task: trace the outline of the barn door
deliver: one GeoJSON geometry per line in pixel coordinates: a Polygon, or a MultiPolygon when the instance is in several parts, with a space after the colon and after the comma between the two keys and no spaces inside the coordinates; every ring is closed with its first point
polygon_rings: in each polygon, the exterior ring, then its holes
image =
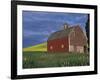
{"type": "Polygon", "coordinates": [[[77,52],[77,46],[74,45],[74,52],[77,52]]]}

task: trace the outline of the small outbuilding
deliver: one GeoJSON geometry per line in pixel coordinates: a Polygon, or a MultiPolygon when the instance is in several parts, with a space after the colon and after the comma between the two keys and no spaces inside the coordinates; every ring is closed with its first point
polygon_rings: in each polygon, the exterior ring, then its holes
{"type": "Polygon", "coordinates": [[[66,24],[64,24],[64,29],[53,33],[49,36],[47,43],[47,51],[51,53],[54,52],[54,53],[57,52],[73,52],[84,53],[86,51],[87,39],[86,35],[85,34],[79,25],[70,26],[66,24]]]}

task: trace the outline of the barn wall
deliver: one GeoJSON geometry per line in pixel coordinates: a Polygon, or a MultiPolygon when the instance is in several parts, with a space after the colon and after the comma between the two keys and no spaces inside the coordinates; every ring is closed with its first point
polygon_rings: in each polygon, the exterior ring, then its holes
{"type": "Polygon", "coordinates": [[[73,45],[69,45],[69,52],[74,52],[74,46],[73,45]]]}
{"type": "Polygon", "coordinates": [[[84,47],[80,46],[77,46],[77,52],[82,53],[84,52],[84,47]]]}
{"type": "Polygon", "coordinates": [[[86,37],[80,27],[75,27],[74,30],[70,35],[70,45],[82,46],[86,45],[87,42],[86,37]]]}
{"type": "Polygon", "coordinates": [[[84,47],[82,46],[77,46],[69,45],[69,52],[74,52],[83,53],[84,51],[84,47]]]}
{"type": "Polygon", "coordinates": [[[84,53],[84,46],[87,44],[86,37],[80,27],[76,26],[78,27],[75,27],[73,31],[70,33],[69,38],[69,52],[73,52],[84,53]]]}
{"type": "Polygon", "coordinates": [[[47,48],[48,52],[68,52],[69,50],[69,48],[68,37],[64,38],[58,39],[48,41],[47,48]]]}

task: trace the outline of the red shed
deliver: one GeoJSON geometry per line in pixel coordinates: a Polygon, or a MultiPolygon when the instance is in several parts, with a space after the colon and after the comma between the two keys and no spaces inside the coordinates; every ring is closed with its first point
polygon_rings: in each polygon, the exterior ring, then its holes
{"type": "Polygon", "coordinates": [[[79,25],[71,26],[70,28],[66,23],[64,26],[64,29],[56,32],[52,33],[48,39],[47,44],[47,51],[50,52],[78,52],[83,53],[85,51],[85,47],[87,44],[87,39],[85,34],[79,25]]]}

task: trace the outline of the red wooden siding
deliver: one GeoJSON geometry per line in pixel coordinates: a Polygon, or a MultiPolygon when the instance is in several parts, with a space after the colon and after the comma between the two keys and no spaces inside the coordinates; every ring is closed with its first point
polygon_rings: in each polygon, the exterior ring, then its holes
{"type": "Polygon", "coordinates": [[[47,48],[48,52],[68,52],[69,50],[69,46],[68,37],[65,38],[57,39],[56,39],[48,41],[47,48]]]}
{"type": "Polygon", "coordinates": [[[69,38],[70,36],[70,45],[79,46],[83,46],[87,43],[86,38],[86,37],[83,32],[81,28],[77,26],[74,28],[74,32],[71,34],[70,34],[69,38]]]}

